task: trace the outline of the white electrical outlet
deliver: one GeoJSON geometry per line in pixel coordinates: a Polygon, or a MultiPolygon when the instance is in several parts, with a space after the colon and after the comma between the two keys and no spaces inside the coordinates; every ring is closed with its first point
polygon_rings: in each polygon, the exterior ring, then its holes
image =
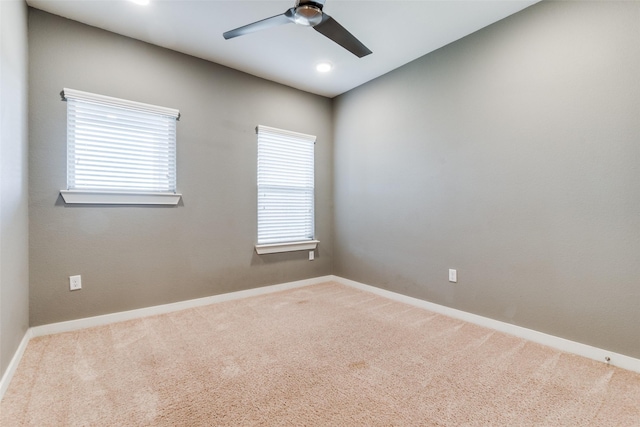
{"type": "Polygon", "coordinates": [[[457,283],[457,270],[453,269],[449,269],[449,282],[457,283]]]}
{"type": "Polygon", "coordinates": [[[82,288],[81,281],[81,277],[80,275],[76,275],[74,276],[70,276],[69,279],[70,285],[70,289],[71,291],[75,290],[79,290],[82,288]]]}
{"type": "Polygon", "coordinates": [[[312,249],[310,252],[309,250],[309,260],[312,261],[313,261],[315,257],[315,253],[312,249]]]}

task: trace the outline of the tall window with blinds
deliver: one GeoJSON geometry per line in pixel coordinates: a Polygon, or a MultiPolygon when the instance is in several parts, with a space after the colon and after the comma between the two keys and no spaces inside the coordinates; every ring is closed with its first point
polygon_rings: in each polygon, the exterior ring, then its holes
{"type": "Polygon", "coordinates": [[[314,148],[316,137],[304,134],[269,127],[261,125],[257,127],[258,150],[257,163],[258,210],[257,217],[258,232],[256,249],[260,253],[260,248],[278,248],[271,251],[278,252],[315,248],[314,221],[314,148]],[[313,242],[312,247],[307,244],[313,242]]]}
{"type": "Polygon", "coordinates": [[[64,89],[62,95],[67,104],[67,193],[79,192],[132,194],[176,194],[176,121],[179,116],[178,110],[68,89],[64,89]]]}

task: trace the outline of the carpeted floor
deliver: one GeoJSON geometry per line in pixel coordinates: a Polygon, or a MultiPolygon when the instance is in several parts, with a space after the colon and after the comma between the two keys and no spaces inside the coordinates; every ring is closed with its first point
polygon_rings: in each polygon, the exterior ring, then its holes
{"type": "Polygon", "coordinates": [[[0,406],[1,426],[366,426],[640,426],[640,375],[559,351],[333,283],[324,284],[223,303],[32,340],[0,406]]]}

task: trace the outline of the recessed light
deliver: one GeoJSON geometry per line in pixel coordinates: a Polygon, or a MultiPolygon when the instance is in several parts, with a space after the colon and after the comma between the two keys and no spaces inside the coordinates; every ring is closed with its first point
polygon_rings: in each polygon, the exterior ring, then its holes
{"type": "Polygon", "coordinates": [[[142,5],[148,5],[150,1],[151,0],[128,0],[130,1],[137,4],[142,5]]]}
{"type": "Polygon", "coordinates": [[[321,62],[316,65],[316,70],[321,73],[325,73],[331,71],[333,67],[331,63],[325,62],[321,62]]]}

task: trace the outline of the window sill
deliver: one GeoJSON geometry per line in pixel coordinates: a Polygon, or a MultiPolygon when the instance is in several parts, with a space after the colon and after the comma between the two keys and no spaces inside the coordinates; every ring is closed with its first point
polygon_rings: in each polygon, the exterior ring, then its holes
{"type": "Polygon", "coordinates": [[[315,250],[319,242],[318,240],[313,240],[309,241],[295,242],[268,244],[255,245],[255,249],[258,255],[266,254],[287,252],[307,250],[315,250]]]}
{"type": "Polygon", "coordinates": [[[173,193],[128,193],[88,191],[68,190],[61,190],[60,193],[66,204],[85,204],[130,205],[177,205],[181,198],[181,194],[173,193]]]}

